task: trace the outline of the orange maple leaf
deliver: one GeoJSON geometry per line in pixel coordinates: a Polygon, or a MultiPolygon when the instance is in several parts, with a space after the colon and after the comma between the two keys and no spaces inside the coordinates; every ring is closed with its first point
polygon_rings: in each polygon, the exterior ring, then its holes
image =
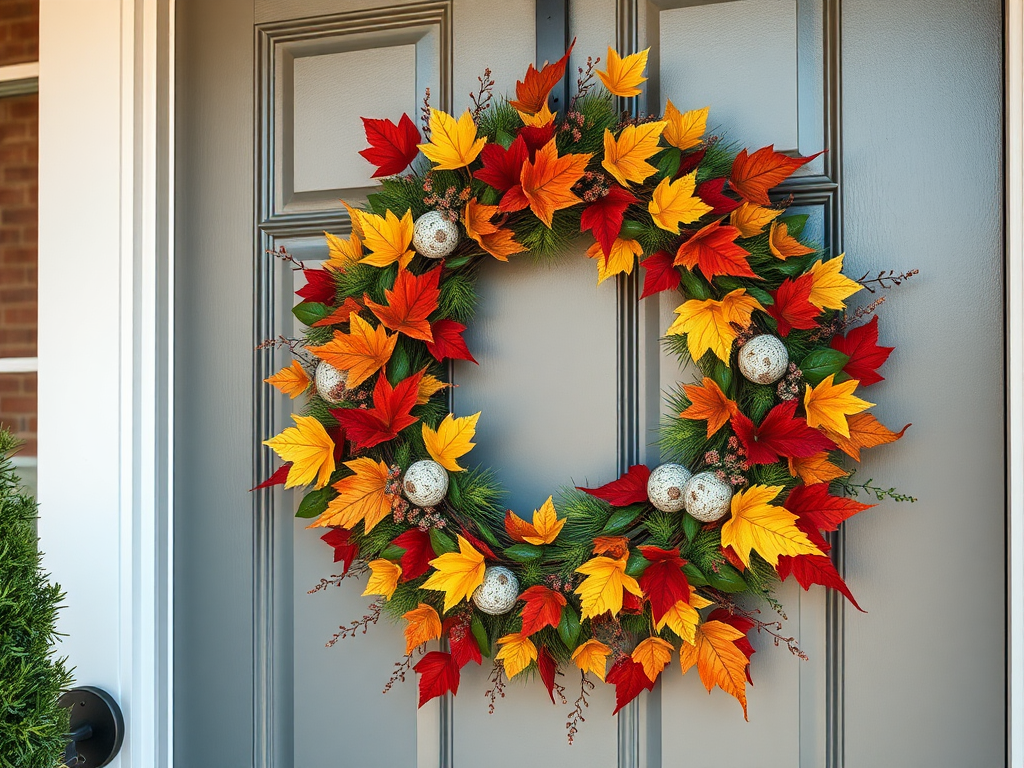
{"type": "Polygon", "coordinates": [[[694,420],[707,420],[707,438],[709,439],[728,422],[737,408],[737,404],[726,396],[715,381],[708,377],[704,377],[701,385],[684,385],[684,392],[692,404],[679,415],[683,418],[694,420]]]}
{"type": "Polygon", "coordinates": [[[521,186],[532,211],[550,228],[555,211],[573,206],[582,200],[570,190],[583,175],[592,154],[569,154],[559,157],[554,139],[552,139],[538,151],[533,162],[527,160],[523,165],[521,172],[521,186]]]}
{"type": "Polygon", "coordinates": [[[773,209],[760,206],[745,201],[730,215],[730,224],[740,230],[741,237],[746,238],[754,237],[762,232],[767,225],[782,213],[782,209],[773,209]]]}
{"type": "Polygon", "coordinates": [[[683,643],[680,649],[680,664],[683,675],[696,664],[702,682],[709,693],[716,685],[739,701],[747,718],[747,707],[745,690],[746,680],[746,670],[749,660],[735,642],[744,637],[744,633],[728,624],[720,621],[707,621],[696,628],[695,643],[683,643]]]}
{"type": "Polygon", "coordinates": [[[348,333],[336,331],[332,340],[322,346],[307,348],[310,352],[334,367],[348,372],[347,387],[352,388],[357,387],[387,363],[393,353],[398,335],[389,335],[382,324],[375,328],[356,314],[350,316],[350,328],[348,333]]]}
{"type": "Polygon", "coordinates": [[[264,381],[271,384],[283,393],[288,394],[292,400],[304,393],[311,381],[299,361],[293,360],[291,365],[282,369],[264,381]]]}
{"type": "Polygon", "coordinates": [[[791,476],[798,477],[807,485],[830,482],[835,479],[847,476],[849,473],[832,463],[827,452],[822,452],[807,458],[788,458],[788,465],[791,476]]]}
{"type": "Polygon", "coordinates": [[[621,536],[598,536],[593,539],[593,554],[597,555],[606,554],[615,559],[623,557],[628,551],[630,541],[627,537],[621,536]]]}
{"type": "Polygon", "coordinates": [[[406,612],[402,617],[408,622],[404,631],[406,642],[406,653],[411,654],[413,650],[427,642],[440,638],[442,630],[441,622],[436,610],[428,604],[420,603],[417,607],[406,612]]]}
{"type": "Polygon", "coordinates": [[[467,233],[482,249],[498,260],[507,261],[508,256],[525,251],[526,247],[514,240],[514,233],[510,230],[498,226],[491,221],[492,217],[498,212],[498,206],[492,206],[480,204],[475,197],[468,201],[464,214],[463,222],[467,233]]]}
{"type": "Polygon", "coordinates": [[[860,461],[860,450],[894,442],[900,439],[911,425],[907,424],[898,432],[893,432],[883,425],[871,413],[860,413],[848,417],[847,421],[850,434],[849,438],[831,430],[824,430],[827,436],[845,453],[855,460],[860,461]]]}
{"type": "Polygon", "coordinates": [[[645,673],[651,681],[654,682],[671,660],[674,649],[671,643],[659,637],[648,637],[637,645],[631,654],[633,660],[642,665],[645,673]]]}
{"type": "Polygon", "coordinates": [[[429,342],[434,342],[428,318],[437,308],[440,292],[438,286],[441,269],[437,268],[418,276],[406,270],[399,270],[393,289],[385,290],[386,305],[379,305],[364,295],[364,304],[374,313],[384,326],[413,338],[429,342]]]}
{"type": "Polygon", "coordinates": [[[815,249],[804,245],[788,233],[788,225],[782,222],[772,221],[769,237],[769,250],[776,257],[784,260],[788,258],[806,255],[814,253],[815,249]]]}
{"type": "Polygon", "coordinates": [[[741,234],[738,228],[728,225],[722,225],[720,220],[716,220],[702,228],[679,246],[674,262],[676,266],[682,265],[691,270],[698,266],[703,275],[709,279],[721,275],[739,276],[760,279],[747,262],[750,253],[734,241],[741,234]]]}
{"type": "Polygon", "coordinates": [[[564,76],[568,59],[575,44],[574,39],[562,58],[553,63],[545,63],[541,70],[537,70],[534,65],[530,64],[523,81],[516,81],[516,100],[510,101],[509,105],[517,110],[531,114],[539,112],[546,105],[550,92],[564,76]]]}
{"type": "Polygon", "coordinates": [[[820,153],[807,157],[793,157],[774,151],[773,145],[759,149],[749,156],[746,149],[741,150],[733,162],[730,178],[730,184],[745,200],[764,206],[770,205],[768,192],[786,179],[798,168],[814,159],[820,153]]]}

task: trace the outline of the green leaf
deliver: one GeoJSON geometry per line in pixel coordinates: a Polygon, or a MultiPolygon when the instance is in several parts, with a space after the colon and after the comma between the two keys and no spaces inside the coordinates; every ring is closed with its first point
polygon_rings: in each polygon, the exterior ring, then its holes
{"type": "Polygon", "coordinates": [[[712,294],[710,286],[703,278],[691,270],[683,268],[678,270],[681,276],[681,281],[684,291],[688,298],[700,300],[704,300],[711,298],[712,294]]]}
{"type": "Polygon", "coordinates": [[[491,654],[490,642],[488,634],[482,620],[475,612],[472,617],[470,626],[471,632],[478,644],[482,655],[489,658],[491,654]]]}
{"type": "Polygon", "coordinates": [[[495,142],[500,145],[505,149],[508,149],[515,139],[515,136],[500,127],[495,135],[495,142]]]}
{"type": "Polygon", "coordinates": [[[459,548],[455,540],[443,533],[440,529],[432,528],[429,532],[429,536],[432,548],[438,556],[446,553],[457,552],[459,548]]]}
{"type": "Polygon", "coordinates": [[[302,323],[307,326],[311,326],[316,322],[326,317],[330,314],[330,310],[325,304],[318,302],[312,302],[304,301],[294,306],[292,310],[293,315],[302,323]]]}
{"type": "Polygon", "coordinates": [[[463,507],[463,503],[462,490],[460,486],[460,482],[457,478],[459,473],[449,473],[450,482],[447,497],[450,504],[454,509],[461,511],[463,507]]]}
{"type": "Polygon", "coordinates": [[[730,292],[739,288],[742,288],[764,306],[768,306],[775,303],[770,293],[763,289],[750,283],[731,276],[719,276],[715,278],[715,283],[726,292],[730,292]]]}
{"type": "Polygon", "coordinates": [[[729,393],[733,382],[733,373],[731,367],[724,363],[715,356],[711,373],[711,377],[724,393],[729,393]]]}
{"type": "Polygon", "coordinates": [[[410,358],[401,338],[400,338],[387,365],[387,377],[389,382],[394,386],[409,376],[410,370],[410,358]]]}
{"type": "Polygon", "coordinates": [[[687,579],[688,583],[693,586],[704,586],[710,583],[703,573],[692,563],[688,562],[683,565],[682,570],[687,579]]]}
{"type": "Polygon", "coordinates": [[[400,560],[407,550],[391,542],[384,550],[379,557],[383,559],[394,561],[400,560]]]}
{"type": "Polygon", "coordinates": [[[630,552],[625,571],[626,575],[636,578],[642,575],[651,563],[639,553],[639,551],[630,552]]]}
{"type": "Polygon", "coordinates": [[[720,563],[717,572],[712,571],[707,574],[707,579],[710,586],[721,591],[730,593],[746,591],[747,585],[742,576],[734,567],[727,563],[720,563]]]}
{"type": "Polygon", "coordinates": [[[581,629],[579,617],[575,610],[572,606],[567,604],[562,609],[561,619],[558,628],[558,633],[563,643],[569,651],[575,650],[581,629]]]}
{"type": "Polygon", "coordinates": [[[678,148],[672,147],[666,149],[657,156],[656,165],[661,176],[667,178],[673,178],[679,169],[682,153],[678,148]]]}
{"type": "Polygon", "coordinates": [[[500,547],[501,543],[488,525],[484,525],[477,526],[477,531],[482,539],[483,539],[493,547],[500,547]]]}
{"type": "Polygon", "coordinates": [[[496,205],[500,202],[501,194],[499,191],[488,185],[484,189],[479,198],[479,202],[484,205],[496,205]]]}
{"type": "Polygon", "coordinates": [[[643,223],[629,219],[625,219],[620,232],[620,236],[624,238],[635,239],[642,237],[647,230],[643,223]]]}
{"type": "Polygon", "coordinates": [[[615,509],[602,530],[601,535],[609,536],[618,535],[626,531],[641,514],[645,508],[643,504],[635,504],[623,508],[615,509]]]}
{"type": "Polygon", "coordinates": [[[504,554],[511,559],[520,562],[531,562],[537,560],[543,556],[544,552],[543,547],[527,543],[520,543],[511,546],[504,549],[504,554]]]}
{"type": "Polygon", "coordinates": [[[782,217],[777,221],[787,225],[787,231],[789,235],[795,238],[799,238],[802,233],[808,218],[808,214],[798,214],[789,216],[782,217]]]}
{"type": "Polygon", "coordinates": [[[685,537],[688,541],[692,541],[696,536],[700,530],[702,524],[689,514],[684,512],[682,524],[685,537]]]}
{"type": "Polygon", "coordinates": [[[306,494],[302,500],[295,514],[297,518],[312,518],[317,517],[323,513],[326,509],[330,500],[336,495],[336,491],[329,485],[321,489],[312,491],[306,494]]]}
{"type": "Polygon", "coordinates": [[[850,360],[848,356],[836,350],[829,348],[820,348],[812,351],[798,364],[805,380],[814,387],[830,375],[839,373],[850,360]]]}

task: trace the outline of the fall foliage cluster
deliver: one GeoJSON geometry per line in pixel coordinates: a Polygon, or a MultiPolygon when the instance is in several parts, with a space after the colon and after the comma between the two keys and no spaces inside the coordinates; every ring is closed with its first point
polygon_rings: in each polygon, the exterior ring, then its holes
{"type": "Polygon", "coordinates": [[[617,710],[651,687],[675,657],[683,674],[693,667],[708,692],[717,686],[737,699],[746,714],[753,636],[771,630],[750,598],[769,602],[773,585],[792,576],[804,589],[821,584],[856,602],[829,555],[829,532],[870,505],[858,502],[849,475],[864,450],[900,439],[872,415],[865,394],[893,349],[879,345],[874,310],[847,312],[847,301],[864,286],[843,274],[844,255],[827,253],[808,233],[807,215],[790,215],[772,190],[813,159],[764,149],[736,151],[708,131],[708,108],[680,111],[670,100],[661,118],[619,114],[613,97],[636,97],[645,79],[646,51],[623,57],[609,49],[604,70],[581,69],[577,92],[562,115],[549,111],[548,94],[565,75],[568,58],[527,71],[512,100],[491,99],[485,77],[474,109],[455,116],[430,108],[422,122],[364,118],[368,147],[360,152],[383,182],[364,209],[349,208],[352,229],[344,236],[326,234],[330,259],[306,273],[295,315],[309,330],[289,345],[296,359],[267,381],[303,405],[288,428],[266,442],[285,463],[263,485],[306,488],[298,513],[322,530],[344,572],[367,573],[366,591],[403,622],[409,663],[419,677],[420,703],[458,689],[461,668],[489,656],[508,679],[536,670],[554,703],[565,669],[615,685],[617,710]],[[660,437],[663,458],[721,478],[733,489],[728,514],[713,524],[655,509],[648,500],[649,468],[638,465],[603,487],[566,489],[538,504],[532,515],[502,509],[495,473],[467,463],[480,414],[452,415],[447,406],[449,360],[475,361],[463,334],[474,313],[476,269],[482,259],[508,260],[523,252],[556,253],[583,235],[599,281],[642,267],[643,300],[667,291],[682,294],[674,322],[666,330],[666,347],[700,370],[699,380],[679,387],[660,437]],[[758,333],[781,338],[791,362],[778,384],[758,384],[738,374],[737,348],[758,333]],[[446,498],[422,509],[403,498],[401,477],[413,462],[432,459],[450,475],[446,498]],[[488,567],[499,564],[514,571],[521,591],[513,609],[496,617],[476,609],[472,598],[488,567]],[[460,232],[458,245],[441,259],[427,257],[414,246],[417,219],[434,210],[460,232]],[[345,398],[325,400],[313,381],[322,362],[345,373],[345,398]],[[426,644],[444,639],[448,650],[426,650],[426,644]]]}

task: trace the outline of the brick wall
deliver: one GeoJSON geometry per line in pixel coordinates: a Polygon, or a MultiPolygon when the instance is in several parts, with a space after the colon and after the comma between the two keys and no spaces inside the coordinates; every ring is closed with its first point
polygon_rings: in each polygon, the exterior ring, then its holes
{"type": "MultiPolygon", "coordinates": [[[[0,98],[0,357],[36,357],[37,301],[38,96],[32,94],[0,98]]],[[[0,66],[37,60],[38,55],[38,0],[0,0],[0,66]]],[[[12,428],[25,442],[22,456],[36,456],[36,373],[0,373],[0,422],[12,428]]]]}

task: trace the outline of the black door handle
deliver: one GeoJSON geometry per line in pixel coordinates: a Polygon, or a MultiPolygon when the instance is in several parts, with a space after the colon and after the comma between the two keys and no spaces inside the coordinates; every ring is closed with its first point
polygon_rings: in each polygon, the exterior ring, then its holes
{"type": "Polygon", "coordinates": [[[70,721],[65,761],[68,768],[99,768],[109,764],[118,753],[124,739],[124,721],[120,708],[112,697],[101,689],[89,685],[69,690],[61,696],[58,703],[70,710],[70,721]]]}

